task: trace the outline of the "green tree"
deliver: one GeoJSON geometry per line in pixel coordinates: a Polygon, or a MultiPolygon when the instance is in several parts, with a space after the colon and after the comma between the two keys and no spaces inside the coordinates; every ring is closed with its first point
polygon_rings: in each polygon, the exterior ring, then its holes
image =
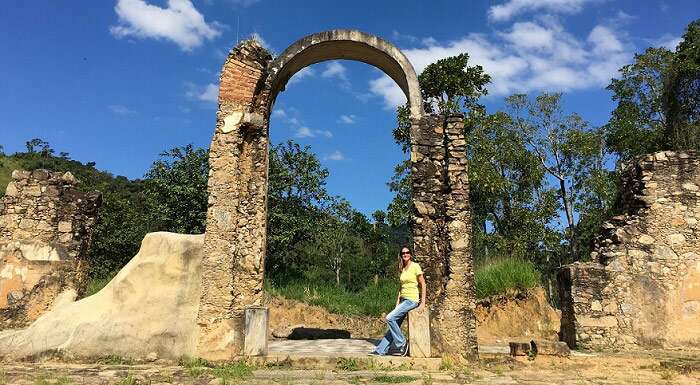
{"type": "Polygon", "coordinates": [[[160,158],[154,162],[146,174],[144,179],[145,195],[148,200],[149,209],[151,216],[151,230],[166,231],[190,234],[199,234],[204,233],[206,223],[207,205],[208,151],[189,144],[183,147],[175,147],[160,154],[160,158]]]}
{"type": "Polygon", "coordinates": [[[668,118],[665,132],[666,146],[671,149],[691,149],[700,150],[700,18],[689,24],[681,42],[678,46],[673,58],[672,64],[664,83],[664,92],[663,99],[668,118]]]}
{"type": "Polygon", "coordinates": [[[668,76],[673,60],[673,53],[664,48],[649,48],[642,54],[635,55],[634,63],[623,66],[619,71],[620,79],[613,79],[607,89],[613,93],[613,101],[617,102],[617,107],[613,110],[610,120],[604,127],[607,147],[612,151],[618,154],[623,158],[628,159],[634,156],[653,152],[665,147],[664,142],[665,129],[668,120],[663,98],[665,80],[668,76]]]}
{"type": "Polygon", "coordinates": [[[583,207],[582,195],[597,193],[589,189],[590,176],[594,174],[594,170],[603,173],[603,147],[602,136],[598,131],[589,129],[587,122],[575,113],[564,116],[561,105],[561,93],[552,94],[544,93],[537,96],[534,101],[522,94],[512,95],[505,100],[512,113],[513,127],[531,152],[539,159],[541,167],[553,180],[553,186],[557,192],[565,218],[570,257],[574,260],[579,260],[580,253],[575,217],[576,206],[583,207]]]}
{"type": "Polygon", "coordinates": [[[276,278],[284,279],[288,276],[301,272],[306,264],[303,244],[313,237],[323,217],[323,208],[328,206],[329,198],[326,188],[326,180],[329,173],[308,146],[302,147],[291,140],[270,148],[269,161],[268,206],[268,227],[266,265],[268,272],[276,278]]]}

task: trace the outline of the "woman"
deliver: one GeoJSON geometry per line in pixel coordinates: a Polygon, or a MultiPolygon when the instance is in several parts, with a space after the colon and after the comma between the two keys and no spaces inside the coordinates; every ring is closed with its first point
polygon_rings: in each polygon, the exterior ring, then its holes
{"type": "Polygon", "coordinates": [[[408,355],[408,342],[402,333],[400,327],[408,312],[416,308],[420,311],[425,307],[426,301],[426,286],[421,267],[416,263],[411,260],[411,253],[409,247],[402,247],[399,256],[398,264],[400,271],[400,277],[401,287],[397,299],[396,306],[386,317],[386,321],[388,325],[388,331],[375,349],[369,355],[386,355],[392,343],[398,349],[402,356],[408,355]],[[420,302],[419,299],[418,283],[421,287],[420,294],[420,302]]]}

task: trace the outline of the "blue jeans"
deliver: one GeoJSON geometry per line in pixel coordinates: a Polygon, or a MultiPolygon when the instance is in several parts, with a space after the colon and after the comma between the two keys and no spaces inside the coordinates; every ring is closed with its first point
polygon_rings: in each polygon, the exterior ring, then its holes
{"type": "Polygon", "coordinates": [[[388,352],[391,344],[393,343],[395,347],[400,349],[407,343],[406,339],[402,333],[400,327],[409,311],[419,306],[419,303],[413,301],[402,297],[399,304],[386,316],[386,321],[388,325],[388,331],[377,346],[375,352],[381,355],[386,355],[388,352]]]}

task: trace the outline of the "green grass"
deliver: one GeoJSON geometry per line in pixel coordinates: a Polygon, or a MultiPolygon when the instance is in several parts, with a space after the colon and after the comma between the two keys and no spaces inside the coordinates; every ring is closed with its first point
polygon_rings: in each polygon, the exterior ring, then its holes
{"type": "Polygon", "coordinates": [[[491,296],[500,295],[531,289],[539,285],[541,277],[539,273],[531,262],[512,258],[498,260],[492,261],[477,268],[475,274],[475,285],[477,298],[486,298],[491,296]]]}
{"type": "Polygon", "coordinates": [[[391,310],[395,303],[398,290],[398,280],[381,280],[377,286],[371,283],[365,288],[359,292],[352,292],[342,287],[338,287],[333,284],[293,282],[281,285],[273,284],[266,280],[265,290],[271,294],[301,301],[308,304],[320,306],[333,313],[352,315],[367,315],[378,316],[391,310]]]}
{"type": "Polygon", "coordinates": [[[219,364],[214,364],[203,359],[199,358],[189,358],[185,357],[179,361],[179,365],[184,367],[192,378],[197,378],[205,374],[210,374],[221,379],[223,384],[227,384],[241,380],[245,380],[253,375],[253,367],[247,361],[235,361],[219,364]]]}
{"type": "Polygon", "coordinates": [[[405,375],[394,376],[384,375],[380,375],[372,378],[372,382],[381,383],[403,383],[412,382],[418,380],[418,377],[416,377],[405,375]]]}
{"type": "Polygon", "coordinates": [[[98,292],[108,284],[113,278],[113,276],[103,278],[93,278],[88,281],[85,292],[84,297],[88,297],[98,292]]]}
{"type": "Polygon", "coordinates": [[[19,159],[11,158],[13,157],[0,156],[0,196],[4,196],[7,186],[11,179],[11,174],[13,170],[18,169],[25,169],[22,163],[19,159]]]}

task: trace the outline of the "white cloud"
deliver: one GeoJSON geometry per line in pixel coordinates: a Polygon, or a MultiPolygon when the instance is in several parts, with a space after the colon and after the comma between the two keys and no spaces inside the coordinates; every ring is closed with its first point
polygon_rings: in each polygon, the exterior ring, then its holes
{"type": "Polygon", "coordinates": [[[329,154],[324,157],[325,160],[340,161],[345,159],[345,158],[342,152],[338,150],[335,151],[329,154]]]}
{"type": "Polygon", "coordinates": [[[251,34],[250,38],[258,42],[261,46],[267,50],[272,52],[272,48],[271,47],[267,42],[259,33],[255,32],[251,34]]]}
{"type": "Polygon", "coordinates": [[[108,108],[115,114],[124,116],[131,115],[135,114],[136,112],[123,105],[115,104],[111,104],[113,105],[108,105],[108,108]]]}
{"type": "Polygon", "coordinates": [[[204,102],[210,103],[214,103],[218,102],[218,93],[219,89],[218,85],[212,83],[202,86],[189,82],[185,82],[185,96],[191,99],[198,100],[204,102]]]}
{"type": "MultiPolygon", "coordinates": [[[[596,25],[585,38],[578,38],[570,33],[553,17],[544,17],[535,21],[519,22],[504,31],[497,31],[490,35],[471,34],[459,39],[445,43],[437,43],[429,46],[403,50],[419,74],[427,65],[440,59],[466,52],[470,55],[469,65],[482,65],[492,79],[487,86],[490,96],[503,96],[517,92],[544,91],[567,91],[588,89],[607,85],[620,67],[629,61],[633,54],[633,49],[626,36],[607,25],[596,25]]],[[[383,98],[388,109],[405,103],[406,97],[392,79],[385,75],[369,81],[370,92],[383,98]]]]}
{"type": "Polygon", "coordinates": [[[335,77],[347,80],[346,69],[342,64],[337,61],[332,61],[326,65],[326,69],[322,72],[321,76],[325,78],[331,78],[335,77]]]}
{"type": "Polygon", "coordinates": [[[349,80],[347,76],[346,68],[340,62],[336,61],[331,61],[326,65],[326,69],[320,75],[325,78],[336,78],[340,80],[340,84],[341,88],[348,90],[350,89],[350,84],[349,80]]]}
{"type": "Polygon", "coordinates": [[[200,100],[208,102],[217,102],[218,100],[219,87],[215,84],[211,83],[210,82],[198,96],[197,96],[199,100],[200,100]]]}
{"type": "Polygon", "coordinates": [[[302,126],[297,129],[295,135],[297,138],[301,138],[314,137],[314,133],[310,128],[305,126],[302,126]]]}
{"type": "Polygon", "coordinates": [[[347,124],[354,124],[356,119],[356,116],[352,114],[348,115],[341,115],[337,121],[338,123],[347,124]]]}
{"type": "Polygon", "coordinates": [[[115,9],[119,19],[118,24],[110,27],[110,31],[116,38],[129,37],[163,39],[175,42],[183,51],[189,51],[199,46],[206,40],[211,40],[221,34],[221,25],[215,22],[208,24],[201,13],[197,10],[190,0],[168,0],[166,9],[155,5],[149,4],[142,0],[118,0],[115,9]]]}
{"type": "Polygon", "coordinates": [[[573,14],[581,11],[584,4],[599,0],[509,0],[504,3],[492,6],[488,9],[488,16],[491,21],[507,21],[520,14],[533,11],[545,11],[549,13],[558,13],[573,14]]]}
{"type": "Polygon", "coordinates": [[[310,67],[305,67],[300,70],[293,75],[289,80],[287,84],[288,85],[294,84],[299,82],[305,78],[309,77],[313,77],[315,75],[315,71],[310,67]]]}
{"type": "Polygon", "coordinates": [[[675,51],[676,47],[682,40],[682,36],[675,36],[668,34],[663,34],[660,38],[647,40],[655,47],[664,47],[671,51],[675,51]]]}

